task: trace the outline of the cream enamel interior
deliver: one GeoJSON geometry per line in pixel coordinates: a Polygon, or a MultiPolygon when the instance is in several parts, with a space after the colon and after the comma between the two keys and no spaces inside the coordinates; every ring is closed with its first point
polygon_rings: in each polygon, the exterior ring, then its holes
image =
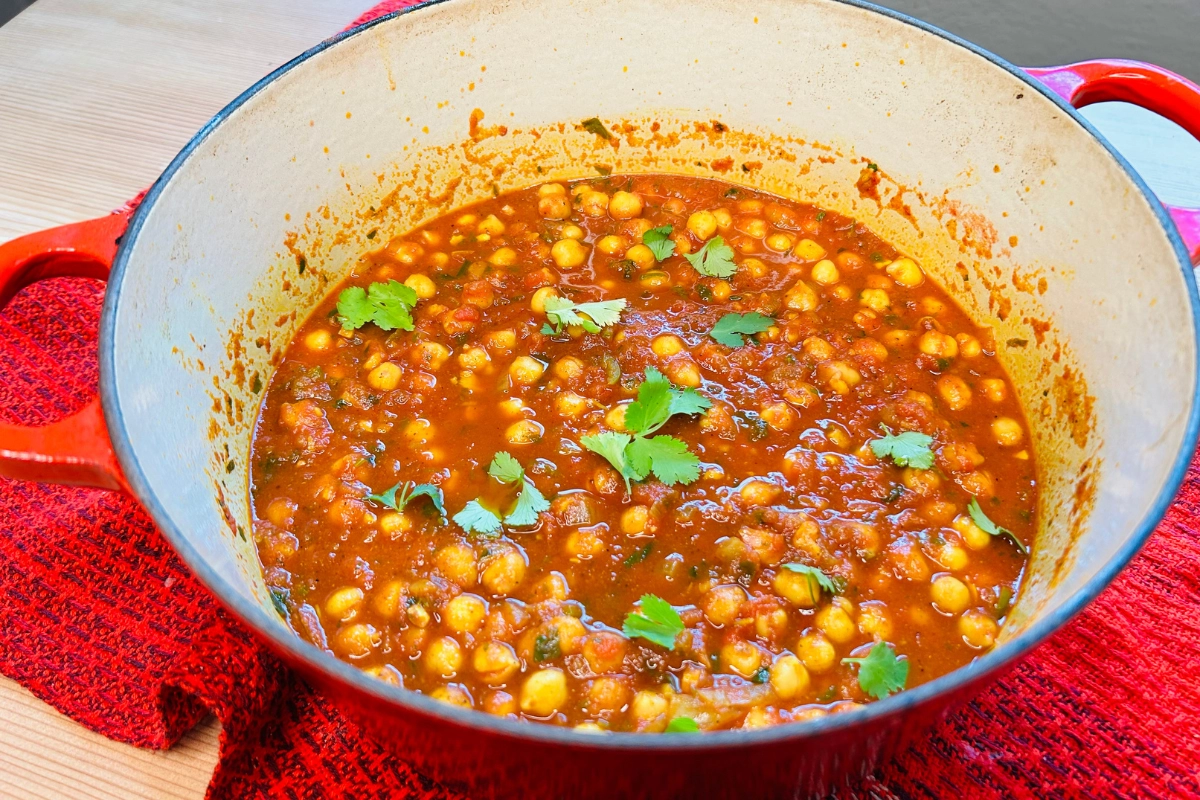
{"type": "Polygon", "coordinates": [[[392,235],[465,202],[550,177],[592,176],[598,163],[623,171],[712,175],[711,162],[729,156],[736,167],[724,177],[854,215],[916,258],[978,318],[996,326],[998,341],[1026,340],[999,353],[1018,382],[1042,462],[1041,531],[1025,587],[1005,633],[1008,638],[1060,606],[1119,552],[1149,512],[1186,435],[1196,359],[1187,288],[1176,254],[1154,211],[1124,171],[1078,123],[1014,76],[959,45],[875,12],[827,0],[768,0],[749,6],[676,0],[453,0],[377,24],[290,69],[235,110],[180,164],[143,220],[119,283],[111,343],[117,354],[111,387],[147,490],[206,562],[236,591],[256,599],[276,625],[249,534],[246,462],[259,385],[313,303],[344,276],[374,227],[392,235]],[[637,126],[616,150],[573,124],[592,116],[637,126]],[[882,203],[859,195],[854,185],[868,159],[885,173],[882,203]],[[1071,427],[1085,406],[1066,393],[1084,386],[1093,399],[1087,439],[1071,427]],[[694,127],[716,118],[731,130],[716,138],[694,127]],[[902,186],[913,219],[886,205],[902,186]],[[469,116],[476,107],[486,114],[472,140],[469,116]],[[1094,502],[1076,499],[1084,473],[1094,502]],[[1040,343],[1034,325],[1051,324],[1040,343]]]}

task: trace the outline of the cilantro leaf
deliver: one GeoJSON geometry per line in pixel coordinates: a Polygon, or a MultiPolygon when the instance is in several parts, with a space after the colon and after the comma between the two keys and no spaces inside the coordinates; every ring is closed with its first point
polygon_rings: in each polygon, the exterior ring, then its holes
{"type": "Polygon", "coordinates": [[[627,487],[631,476],[625,454],[626,448],[632,440],[631,436],[625,433],[607,432],[581,437],[580,442],[585,448],[605,458],[625,479],[627,487]]]}
{"type": "Polygon", "coordinates": [[[773,319],[757,312],[751,312],[745,314],[731,313],[724,315],[714,326],[709,334],[715,341],[732,348],[741,347],[744,343],[743,334],[750,335],[764,332],[774,324],[773,319]]]}
{"type": "Polygon", "coordinates": [[[994,536],[1001,536],[1009,539],[1022,555],[1029,555],[1029,549],[1012,531],[997,525],[986,516],[976,498],[972,497],[968,507],[968,513],[975,525],[988,534],[994,536]]]}
{"type": "Polygon", "coordinates": [[[660,262],[671,256],[675,252],[676,244],[669,237],[673,230],[671,224],[651,229],[645,232],[642,237],[642,243],[652,251],[656,260],[660,262]]]}
{"type": "Polygon", "coordinates": [[[688,717],[678,716],[670,720],[665,730],[666,733],[698,733],[700,730],[696,721],[688,717]]]}
{"type": "Polygon", "coordinates": [[[663,426],[673,414],[698,414],[711,406],[711,402],[693,389],[677,389],[657,368],[649,367],[645,373],[645,380],[639,385],[637,399],[626,408],[625,424],[628,429],[639,435],[648,436],[663,426]]]}
{"type": "Polygon", "coordinates": [[[398,281],[390,280],[386,283],[372,283],[368,290],[368,298],[374,310],[372,320],[381,330],[390,331],[398,328],[409,331],[413,330],[413,322],[410,312],[417,304],[418,297],[414,289],[398,281]]]}
{"type": "Polygon", "coordinates": [[[676,639],[684,629],[682,619],[672,606],[664,600],[651,594],[641,596],[641,613],[633,612],[626,616],[623,626],[623,633],[630,638],[640,637],[668,649],[674,649],[676,639]]]}
{"type": "Polygon", "coordinates": [[[935,459],[931,448],[933,438],[925,434],[913,431],[908,431],[894,435],[885,427],[886,435],[870,442],[871,449],[877,458],[890,457],[897,466],[926,470],[932,468],[935,459]]]}
{"type": "Polygon", "coordinates": [[[368,322],[373,322],[383,330],[390,331],[398,328],[410,331],[414,329],[411,311],[419,301],[416,292],[410,287],[393,279],[385,283],[372,283],[367,290],[356,286],[346,288],[339,295],[337,307],[339,323],[345,328],[353,330],[361,327],[368,322]]]}
{"type": "Polygon", "coordinates": [[[621,311],[625,309],[627,301],[622,299],[584,303],[575,303],[564,297],[549,297],[545,302],[545,311],[550,322],[554,324],[554,333],[560,333],[565,326],[577,325],[590,333],[598,333],[602,327],[618,324],[621,311]]]}
{"type": "Polygon", "coordinates": [[[598,136],[603,139],[608,140],[613,139],[612,135],[597,117],[593,117],[583,121],[581,125],[583,129],[598,136]]]}
{"type": "Polygon", "coordinates": [[[693,267],[703,275],[725,279],[733,276],[737,268],[733,261],[734,251],[725,242],[721,236],[715,236],[695,252],[684,256],[693,267]]]}
{"type": "Polygon", "coordinates": [[[421,496],[428,496],[440,515],[445,515],[442,490],[438,487],[431,484],[414,484],[410,482],[400,482],[379,494],[368,494],[365,499],[397,511],[403,511],[411,500],[421,496]]]}
{"type": "Polygon", "coordinates": [[[358,286],[352,286],[343,290],[339,295],[337,306],[338,319],[343,328],[356,329],[371,321],[373,310],[367,296],[366,290],[358,286]]]}
{"type": "Polygon", "coordinates": [[[504,451],[496,453],[488,469],[488,474],[502,483],[513,483],[521,479],[524,475],[524,470],[512,455],[504,451]]]}
{"type": "Polygon", "coordinates": [[[501,520],[499,516],[485,507],[476,500],[470,500],[460,512],[453,517],[453,521],[461,527],[468,533],[475,532],[487,534],[493,534],[499,532],[502,526],[501,520]]]}
{"type": "Polygon", "coordinates": [[[551,326],[548,323],[544,323],[539,331],[544,335],[551,336],[556,335],[557,331],[551,326]]]}
{"type": "Polygon", "coordinates": [[[865,692],[879,700],[905,688],[909,670],[909,661],[899,659],[894,649],[888,643],[878,642],[871,649],[866,657],[841,659],[843,664],[859,664],[858,678],[859,684],[865,692]]]}
{"type": "Polygon", "coordinates": [[[671,436],[660,435],[652,438],[636,437],[626,449],[626,458],[635,475],[640,479],[653,472],[656,478],[666,485],[681,483],[687,484],[696,481],[700,476],[699,458],[689,451],[686,443],[671,436]]]}
{"type": "Polygon", "coordinates": [[[513,510],[504,520],[505,524],[520,527],[532,525],[536,522],[540,513],[546,511],[550,508],[550,504],[532,482],[526,479],[518,496],[516,505],[513,510]]]}
{"type": "Polygon", "coordinates": [[[536,634],[533,653],[535,661],[539,663],[561,657],[561,643],[557,628],[551,628],[549,632],[536,634]]]}
{"type": "Polygon", "coordinates": [[[792,572],[804,575],[808,578],[811,595],[816,598],[820,593],[814,590],[818,587],[831,594],[839,594],[845,590],[846,586],[845,579],[838,576],[831,577],[818,568],[798,563],[787,563],[782,566],[792,572]]]}

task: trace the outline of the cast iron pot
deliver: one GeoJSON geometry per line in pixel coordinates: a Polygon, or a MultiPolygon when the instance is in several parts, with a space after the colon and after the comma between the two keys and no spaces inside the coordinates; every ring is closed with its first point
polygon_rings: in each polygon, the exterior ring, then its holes
{"type": "Polygon", "coordinates": [[[1071,107],[1113,98],[1140,103],[1200,135],[1200,88],[1164,70],[1140,63],[1104,61],[1027,72],[924,23],[855,1],[767,0],[751,4],[692,0],[455,0],[418,6],[327,41],[269,75],[234,101],[192,139],[134,211],[34,234],[0,247],[0,305],[30,282],[57,275],[108,276],[100,328],[100,397],[75,416],[39,429],[0,424],[0,474],[33,480],[85,484],[133,493],[186,563],[230,610],[286,660],[430,776],[477,797],[783,797],[822,793],[846,776],[868,772],[948,708],[998,676],[1095,598],[1146,541],[1183,479],[1197,436],[1197,298],[1191,263],[1200,252],[1200,214],[1162,208],[1139,177],[1071,107]],[[345,275],[373,229],[394,234],[468,201],[542,180],[590,175],[607,170],[716,175],[854,215],[913,256],[977,318],[991,325],[1029,416],[1040,465],[1039,533],[1020,596],[996,648],[965,668],[859,710],[803,724],[692,736],[595,735],[492,718],[385,685],[299,639],[273,610],[250,535],[247,453],[263,385],[305,314],[345,275]],[[615,138],[606,140],[579,123],[599,116],[615,138]]]}

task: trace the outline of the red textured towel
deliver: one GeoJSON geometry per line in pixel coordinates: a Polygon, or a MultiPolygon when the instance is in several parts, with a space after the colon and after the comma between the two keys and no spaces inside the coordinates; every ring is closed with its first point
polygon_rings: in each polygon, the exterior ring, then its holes
{"type": "MultiPolygon", "coordinates": [[[[374,746],[321,695],[316,694],[271,656],[192,578],[134,501],[120,494],[0,480],[0,670],[78,722],[111,738],[148,748],[167,748],[210,710],[223,722],[221,759],[208,793],[211,798],[280,797],[456,797],[374,746]]],[[[866,797],[1200,797],[1200,461],[1146,550],[1086,612],[1003,680],[934,729],[921,745],[884,767],[853,794],[866,797]]],[[[87,280],[55,280],[26,289],[0,317],[0,420],[44,423],[78,408],[96,389],[96,328],[103,287],[87,280]]],[[[410,3],[383,3],[355,24],[410,3]]]]}

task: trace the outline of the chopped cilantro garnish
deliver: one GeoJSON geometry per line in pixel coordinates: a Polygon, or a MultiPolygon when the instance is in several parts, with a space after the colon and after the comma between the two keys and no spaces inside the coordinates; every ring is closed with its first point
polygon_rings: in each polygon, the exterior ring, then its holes
{"type": "Polygon", "coordinates": [[[684,626],[681,617],[670,604],[655,595],[648,594],[640,597],[641,611],[628,614],[623,625],[623,633],[630,638],[642,638],[668,649],[673,649],[678,635],[683,632],[684,626]]]}
{"type": "Polygon", "coordinates": [[[561,647],[560,638],[556,629],[552,629],[549,633],[539,633],[535,638],[533,654],[536,662],[543,662],[561,657],[561,647]]]}
{"type": "Polygon", "coordinates": [[[411,482],[402,482],[397,484],[380,494],[368,494],[366,499],[397,511],[403,511],[408,504],[417,497],[425,496],[429,498],[441,516],[445,516],[442,490],[437,486],[430,484],[415,484],[411,482]]]}
{"type": "Polygon", "coordinates": [[[502,484],[522,483],[515,507],[503,520],[504,524],[520,527],[532,525],[536,522],[539,514],[549,509],[549,503],[537,488],[525,475],[524,469],[512,455],[504,451],[500,451],[494,456],[487,473],[502,484]]]}
{"type": "Polygon", "coordinates": [[[926,470],[932,468],[934,461],[934,455],[931,449],[933,438],[925,434],[913,431],[909,431],[894,435],[884,427],[886,435],[870,442],[871,450],[878,459],[890,457],[897,466],[926,470]]]}
{"type": "Polygon", "coordinates": [[[696,721],[688,717],[678,716],[670,720],[665,730],[665,733],[698,733],[700,729],[696,721]]]}
{"type": "Polygon", "coordinates": [[[818,568],[798,563],[788,563],[783,565],[784,569],[806,576],[809,582],[810,593],[815,597],[819,596],[818,587],[832,594],[839,594],[845,590],[846,584],[845,579],[839,576],[829,576],[818,568]]]}
{"type": "Polygon", "coordinates": [[[613,139],[612,135],[598,118],[594,117],[583,121],[581,124],[583,129],[598,136],[603,139],[608,140],[613,139]]]}
{"type": "Polygon", "coordinates": [[[734,253],[733,249],[727,245],[721,236],[715,236],[709,240],[697,251],[684,256],[693,267],[703,275],[725,279],[733,276],[737,268],[733,261],[734,253]]]}
{"type": "Polygon", "coordinates": [[[623,561],[624,566],[631,567],[643,561],[653,550],[653,540],[641,548],[633,552],[627,557],[623,561]]]}
{"type": "Polygon", "coordinates": [[[742,335],[751,335],[764,332],[774,324],[773,319],[757,312],[752,312],[744,314],[732,313],[724,315],[714,326],[709,334],[711,338],[724,345],[733,348],[740,347],[745,343],[742,335]]]}
{"type": "Polygon", "coordinates": [[[372,321],[380,328],[386,331],[397,329],[412,331],[414,327],[411,312],[419,300],[413,288],[394,280],[383,283],[372,283],[367,290],[356,286],[348,287],[339,294],[337,309],[339,322],[346,329],[356,329],[372,321]]]}
{"type": "Polygon", "coordinates": [[[632,434],[608,432],[582,437],[581,442],[585,448],[602,456],[619,471],[628,484],[630,479],[643,480],[652,473],[661,481],[669,485],[694,482],[699,476],[699,458],[688,450],[685,443],[670,436],[651,436],[674,415],[699,413],[710,407],[711,402],[691,388],[677,389],[656,368],[646,369],[646,380],[639,386],[637,399],[626,408],[625,425],[632,434]]]}
{"type": "Polygon", "coordinates": [[[478,500],[470,500],[460,512],[453,517],[453,521],[461,527],[468,533],[475,532],[487,534],[494,534],[500,531],[502,526],[501,518],[497,514],[480,504],[478,500]]]}
{"type": "Polygon", "coordinates": [[[878,699],[883,699],[905,688],[909,670],[909,662],[898,658],[894,649],[888,643],[878,642],[872,648],[866,657],[841,659],[843,664],[855,664],[859,665],[858,681],[861,688],[868,694],[878,699]]]}
{"type": "Polygon", "coordinates": [[[524,469],[512,455],[504,451],[496,452],[488,469],[488,474],[502,483],[512,483],[521,479],[524,475],[524,469]]]}
{"type": "Polygon", "coordinates": [[[653,253],[657,261],[661,262],[673,254],[676,248],[676,243],[669,238],[673,230],[672,225],[667,225],[647,230],[642,237],[642,241],[653,253]]]}
{"type": "Polygon", "coordinates": [[[552,336],[557,334],[557,331],[551,326],[547,323],[544,323],[541,328],[540,331],[543,335],[552,336]]]}
{"type": "Polygon", "coordinates": [[[555,325],[553,333],[560,333],[566,326],[577,325],[590,333],[598,333],[601,328],[616,324],[620,319],[621,312],[625,309],[627,301],[623,299],[583,303],[574,303],[568,299],[560,297],[550,297],[545,302],[545,309],[548,319],[555,325]]]}
{"type": "Polygon", "coordinates": [[[1029,548],[1016,537],[1014,533],[1007,529],[997,525],[986,516],[979,504],[977,499],[973,497],[968,505],[968,513],[975,525],[988,534],[994,536],[1001,536],[1009,539],[1022,555],[1029,555],[1029,548]]]}

